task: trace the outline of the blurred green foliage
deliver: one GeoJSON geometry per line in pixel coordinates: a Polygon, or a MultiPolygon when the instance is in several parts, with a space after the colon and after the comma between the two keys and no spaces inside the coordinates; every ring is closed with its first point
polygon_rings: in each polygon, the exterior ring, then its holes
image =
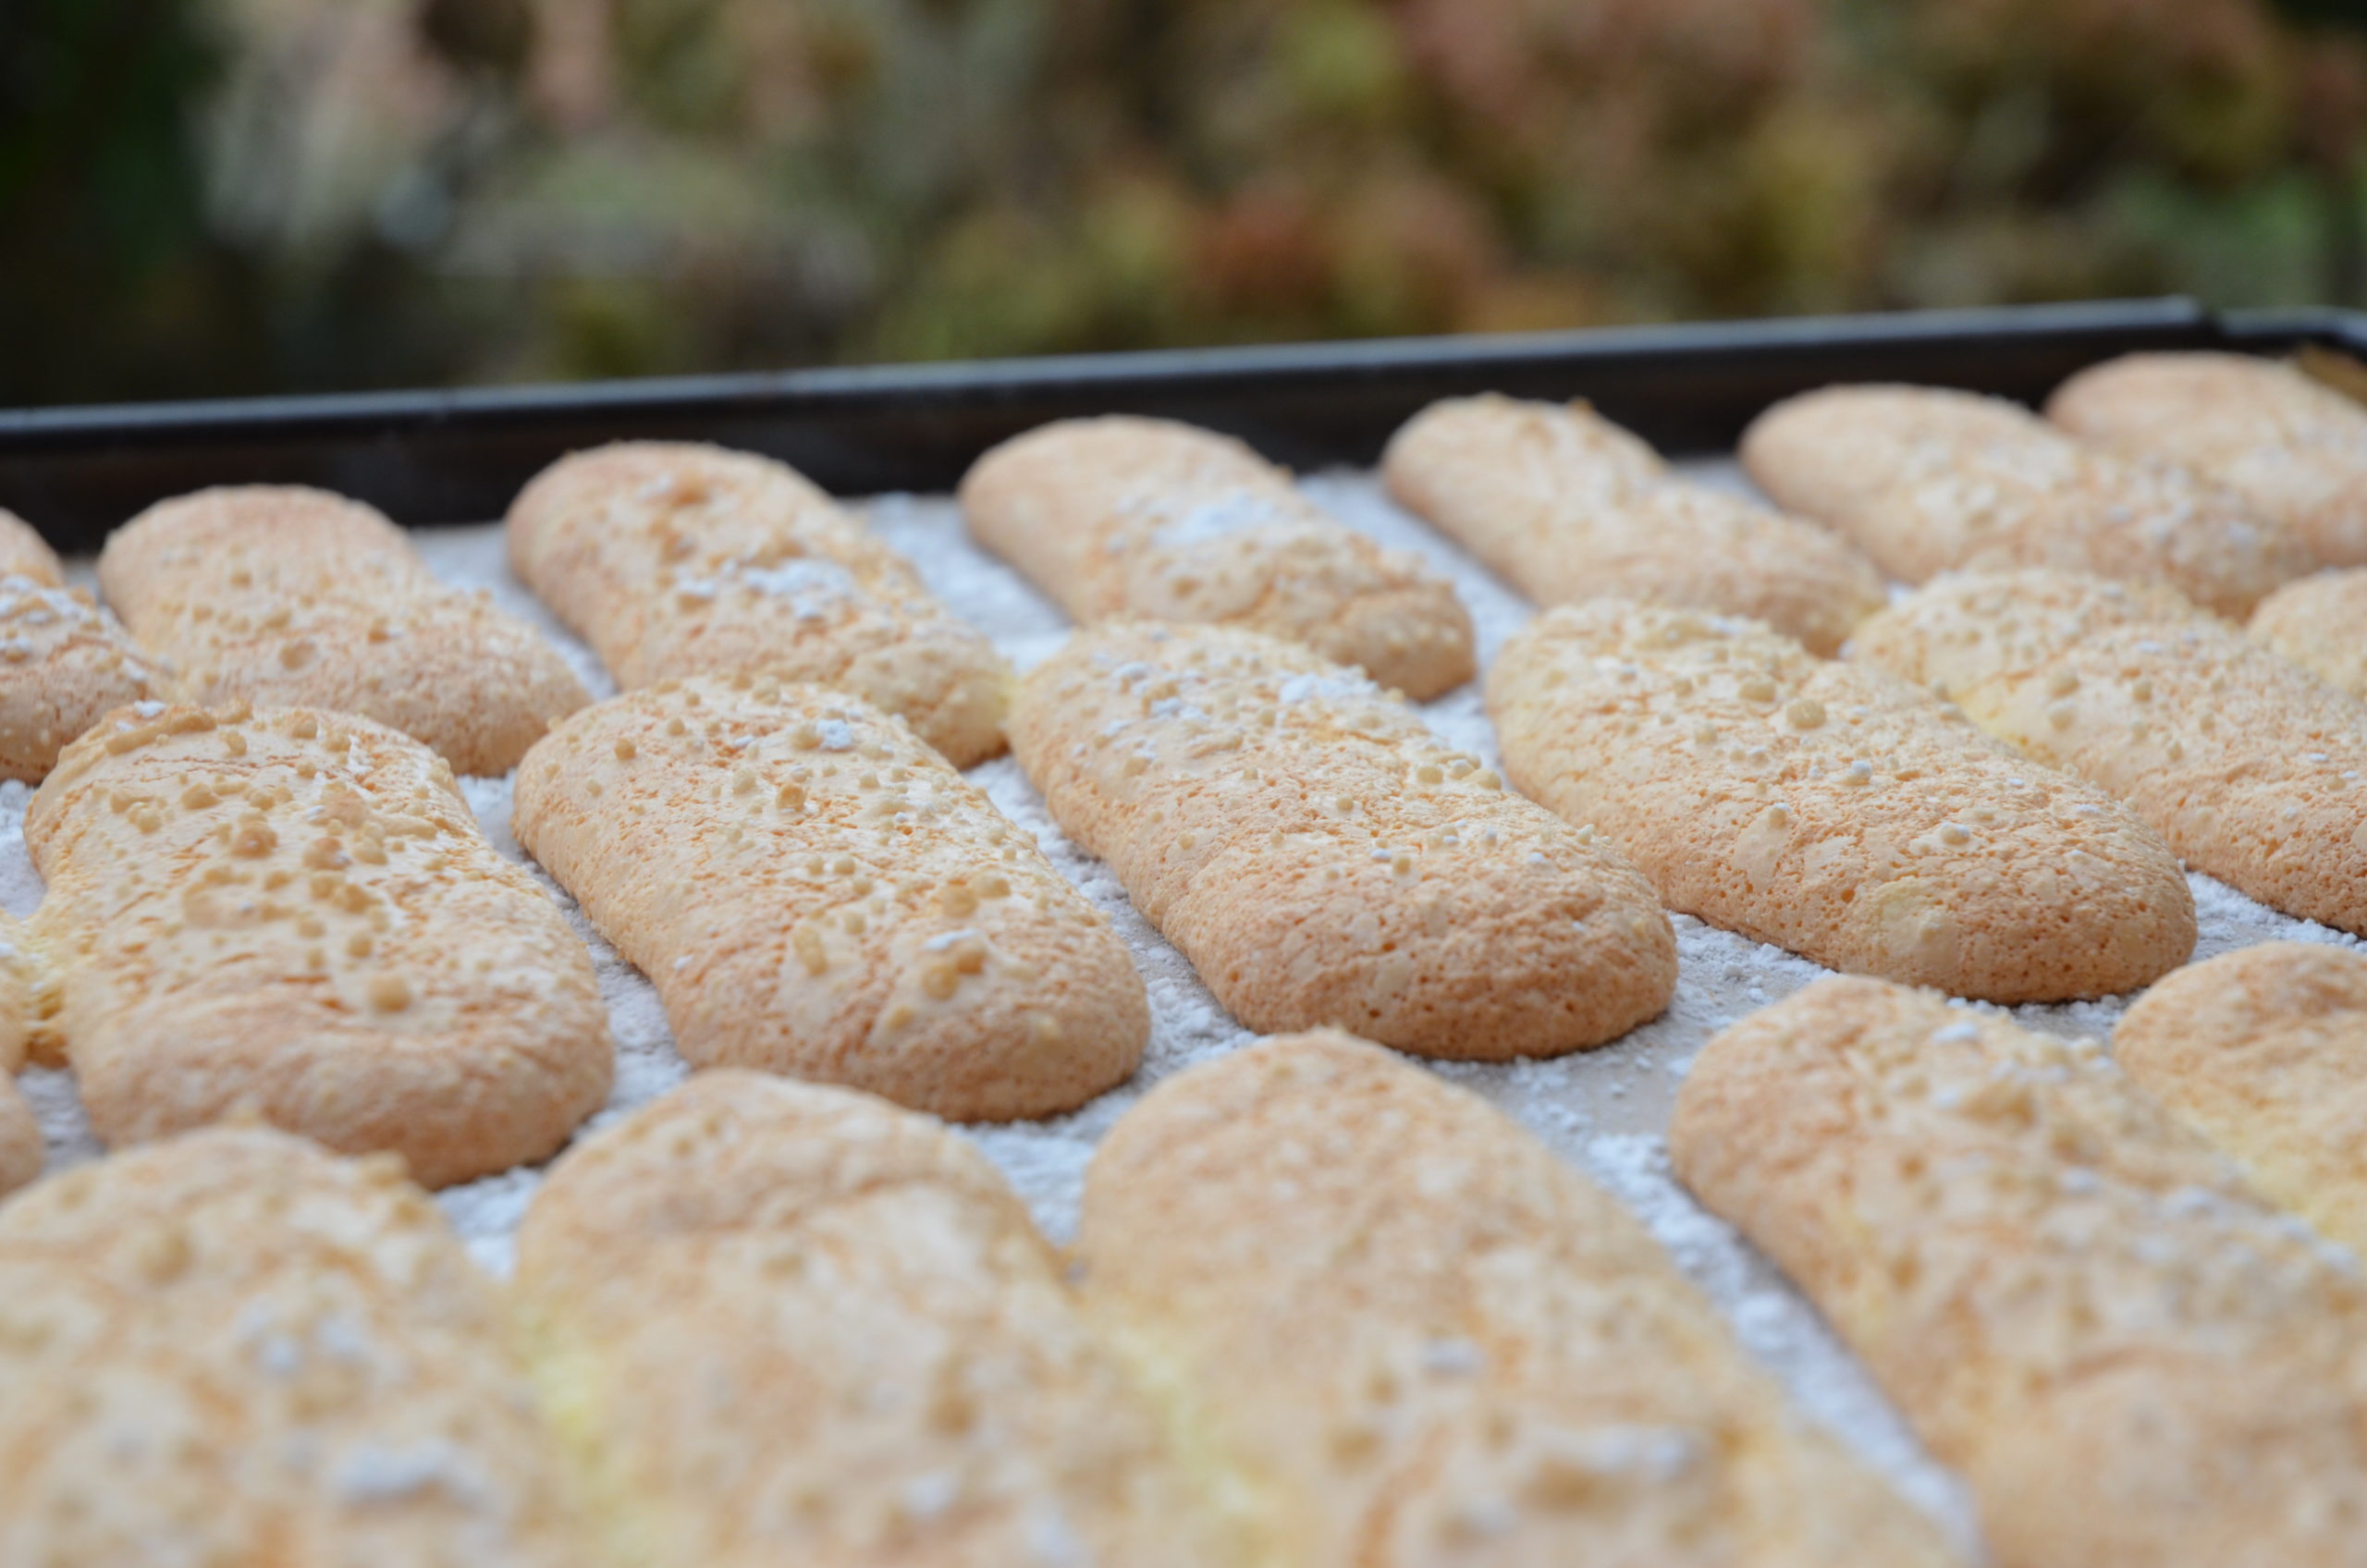
{"type": "Polygon", "coordinates": [[[2367,35],[2341,0],[5,0],[0,16],[0,400],[6,403],[563,376],[2189,291],[2216,302],[2360,301],[2367,35]]]}

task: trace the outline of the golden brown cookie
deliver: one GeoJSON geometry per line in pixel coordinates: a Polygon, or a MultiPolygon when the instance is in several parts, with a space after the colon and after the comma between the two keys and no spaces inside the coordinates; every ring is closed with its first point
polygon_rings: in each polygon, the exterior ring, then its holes
{"type": "Polygon", "coordinates": [[[1762,619],[1822,655],[1837,649],[1854,625],[1883,604],[1883,583],[1871,560],[1834,533],[1677,475],[1643,442],[1579,402],[1558,406],[1490,394],[1434,403],[1395,433],[1381,468],[1392,495],[1471,551],[1528,598],[1547,606],[1604,596],[1762,619]]]}
{"type": "Polygon", "coordinates": [[[849,1084],[936,1114],[972,1121],[1036,1117],[1071,1109],[1131,1074],[1148,1037],[1148,1002],[1124,946],[1098,912],[988,801],[901,723],[837,691],[740,676],[646,687],[570,718],[528,754],[516,781],[511,829],[624,955],[653,979],[683,1056],[694,1065],[750,1067],[849,1084]]]}
{"type": "Polygon", "coordinates": [[[2186,960],[2196,936],[2194,903],[2177,860],[2154,833],[2103,791],[2017,758],[1925,692],[1870,668],[1821,660],[1763,624],[1602,599],[1541,615],[1507,643],[1490,672],[1487,698],[1510,778],[1567,822],[1601,830],[1652,880],[1668,907],[1793,950],[1827,966],[2014,1004],[2113,994],[2148,983],[2186,960]]]}
{"type": "Polygon", "coordinates": [[[2323,572],[2287,583],[2260,603],[2246,627],[2248,636],[2351,696],[2367,699],[2367,569],[2323,572]]]}
{"type": "Polygon", "coordinates": [[[2250,946],[2177,971],[2149,990],[2116,1025],[2114,1058],[2134,1081],[2238,1163],[2261,1192],[2348,1245],[2367,1251],[2367,1149],[2359,1133],[2367,1118],[2367,953],[2321,943],[2285,941],[2250,946]]]}
{"type": "Polygon", "coordinates": [[[1236,626],[1303,643],[1419,701],[1469,681],[1475,671],[1470,618],[1447,582],[1409,553],[1384,549],[1301,496],[1289,473],[1230,437],[1171,421],[1111,416],[1054,423],[1007,441],[979,458],[961,484],[961,499],[971,534],[1024,572],[1080,622],[1119,616],[1236,626]]]}
{"type": "Polygon", "coordinates": [[[1754,1013],[1713,1038],[1690,1067],[1669,1137],[1677,1170],[1695,1193],[1784,1268],[1861,1356],[1937,1457],[1966,1475],[1997,1562],[2021,1568],[2226,1568],[2232,1564],[2345,1568],[2367,1560],[2367,1289],[2356,1261],[2274,1211],[2089,1043],[2067,1044],[1882,981],[1834,977],[1754,1013]]]}
{"type": "Polygon", "coordinates": [[[12,514],[0,509],[0,778],[37,782],[54,766],[59,751],[109,710],[167,692],[173,684],[167,668],[145,655],[115,618],[81,592],[65,587],[59,562],[36,532],[12,514]]]}
{"type": "Polygon", "coordinates": [[[1098,1149],[1086,1186],[1079,1249],[1088,1310],[1173,1398],[1214,1472],[1241,1500],[1270,1562],[1553,1566],[1584,1563],[1893,1568],[1953,1562],[1922,1519],[1800,1420],[1631,1215],[1483,1101],[1349,1035],[1325,1032],[1269,1041],[1190,1070],[1157,1087],[1118,1122],[1098,1149]]]}
{"type": "Polygon", "coordinates": [[[693,443],[622,443],[570,455],[543,471],[512,503],[507,525],[509,555],[515,572],[597,652],[619,684],[628,689],[693,675],[754,673],[837,687],[903,719],[958,767],[1000,753],[1009,674],[990,643],[930,596],[912,565],[791,468],[763,457],[693,443]]]}
{"type": "Polygon", "coordinates": [[[2319,564],[2341,567],[2367,565],[2367,408],[2290,366],[2240,353],[2165,352],[2127,355],[2077,374],[2057,389],[2046,405],[2049,418],[2079,436],[2125,454],[2159,459],[2191,468],[2242,497],[2254,511],[2287,525],[2309,545],[2319,564]]]}
{"type": "Polygon", "coordinates": [[[257,485],[206,490],[158,503],[110,535],[98,563],[102,590],[134,635],[178,669],[178,695],[202,706],[239,702],[340,711],[372,718],[423,741],[465,774],[506,773],[552,720],[590,700],[558,652],[528,627],[495,607],[488,594],[448,589],[433,577],[402,531],[372,508],[313,488],[257,485]]]}
{"type": "Polygon", "coordinates": [[[600,1525],[625,1562],[684,1568],[920,1564],[963,1568],[1068,1563],[1184,1568],[1239,1560],[1212,1551],[1213,1523],[1155,1407],[1084,1322],[1049,1248],[1000,1174],[971,1145],[929,1120],[852,1092],[723,1070],[700,1075],[563,1158],[525,1216],[514,1288],[537,1378],[578,1457],[600,1525]]]}
{"type": "Polygon", "coordinates": [[[394,1151],[426,1185],[461,1181],[546,1157],[607,1096],[613,1048],[589,956],[548,895],[482,838],[443,758],[393,729],[350,715],[239,707],[121,710],[67,750],[28,809],[24,836],[48,889],[31,925],[58,1004],[43,1027],[62,1041],[95,1131],[111,1145],[142,1141],[248,1111],[347,1153],[394,1151]]]}
{"type": "Polygon", "coordinates": [[[2271,590],[2315,565],[2309,547],[2287,524],[2251,513],[2239,498],[2178,469],[2126,459],[2080,444],[2005,399],[1923,386],[1834,386],[1781,401],[1752,422],[1739,452],[1749,475],[1777,504],[1826,523],[1855,541],[1890,575],[1918,584],[1942,571],[2048,567],[2127,581],[2166,584],[2216,614],[2240,618],[2271,590]]]}
{"type": "Polygon", "coordinates": [[[1956,702],[1979,726],[2041,763],[2077,773],[2123,801],[2189,865],[2286,913],[2367,934],[2367,705],[2165,594],[2133,593],[2074,574],[2038,571],[1944,576],[1870,620],[1852,642],[1852,656],[1923,683],[1956,702]]]}
{"type": "Polygon", "coordinates": [[[1358,672],[1294,644],[1231,629],[1115,622],[1083,631],[1022,681],[1010,725],[1012,748],[1067,836],[1110,864],[1139,911],[1184,953],[1219,1000],[1247,1028],[1266,1032],[1333,1024],[1415,1053],[1471,1060],[1552,1055],[1605,1043],[1662,1011],[1676,974],[1673,930],[1647,882],[1607,843],[1504,791],[1494,773],[1433,737],[1417,715],[1358,672]]]}
{"type": "Polygon", "coordinates": [[[254,1127],[198,1132],[57,1174],[0,1210],[0,1562],[72,1568],[181,1568],[190,1564],[400,1564],[407,1568],[581,1568],[590,1558],[567,1505],[560,1455],[509,1351],[497,1299],[430,1203],[388,1159],[342,1160],[286,1134],[254,1127]]]}
{"type": "Polygon", "coordinates": [[[0,1195],[31,1181],[40,1174],[43,1160],[43,1139],[31,1109],[16,1084],[13,1077],[24,1063],[37,1001],[38,970],[27,936],[15,918],[0,911],[0,1195]]]}

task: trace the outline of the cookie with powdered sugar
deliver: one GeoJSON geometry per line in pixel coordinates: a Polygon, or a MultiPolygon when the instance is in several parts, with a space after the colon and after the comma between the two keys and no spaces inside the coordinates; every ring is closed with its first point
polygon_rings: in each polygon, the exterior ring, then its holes
{"type": "Polygon", "coordinates": [[[25,841],[48,889],[30,925],[55,1004],[40,1028],[72,1067],[94,1131],[110,1145],[143,1141],[246,1112],[347,1153],[393,1151],[429,1186],[467,1180],[549,1156],[607,1096],[614,1051],[590,957],[547,893],[482,836],[445,761],[416,741],[369,720],[304,709],[122,709],[67,750],[26,812],[25,841]]]}
{"type": "Polygon", "coordinates": [[[62,1172],[0,1206],[0,1562],[89,1568],[180,1568],[192,1563],[401,1564],[440,1568],[575,1568],[596,1556],[576,1522],[556,1441],[538,1415],[497,1295],[435,1208],[388,1158],[342,1159],[276,1131],[219,1128],[190,1133],[62,1172]]]}
{"type": "Polygon", "coordinates": [[[1098,1148],[1085,1186],[1078,1249],[1088,1311],[1181,1391],[1211,1470],[1230,1484],[1269,1561],[1317,1563],[1783,1565],[1786,1568],[1934,1568],[1956,1561],[1924,1519],[1802,1420],[1632,1215],[1482,1099],[1349,1035],[1325,1031],[1269,1041],[1178,1074],[1119,1120],[1098,1148]]]}
{"type": "Polygon", "coordinates": [[[2076,574],[2035,570],[1944,576],[1870,619],[1853,641],[1850,655],[1920,683],[1955,701],[1979,726],[2036,761],[2078,774],[2120,799],[2190,866],[2285,913],[2367,934],[2367,705],[2165,593],[2136,593],[2076,574]]]}
{"type": "Polygon", "coordinates": [[[658,990],[681,1052],[693,1065],[752,1067],[860,1087],[916,1109],[963,1121],[1036,1117],[1073,1108],[1131,1074],[1147,1041],[1148,1004],[1125,947],[1105,919],[985,797],[901,723],[835,690],[740,676],[659,682],[570,717],[529,753],[515,781],[512,832],[658,990]]]}
{"type": "Polygon", "coordinates": [[[903,719],[958,767],[1000,753],[1009,671],[989,641],[930,595],[914,567],[800,474],[772,459],[694,443],[631,442],[575,453],[546,468],[515,499],[506,522],[508,555],[519,577],[598,654],[620,686],[630,690],[670,679],[749,672],[836,687],[903,719]]]}
{"type": "Polygon", "coordinates": [[[1958,391],[1902,386],[1834,386],[1788,398],[1762,413],[1748,427],[1738,451],[1749,476],[1779,505],[1824,523],[1853,540],[1892,576],[1917,584],[1942,571],[2048,567],[2172,587],[2214,614],[2240,618],[2271,591],[2317,564],[2306,543],[2285,522],[2255,513],[2233,494],[2168,465],[2133,461],[2076,441],[2015,403],[1958,391]]]}
{"type": "Polygon", "coordinates": [[[1110,864],[1139,911],[1184,952],[1218,999],[1246,1027],[1264,1032],[1333,1024],[1415,1053],[1470,1060],[1551,1055],[1606,1043],[1664,1009],[1676,974],[1673,929],[1647,881],[1607,842],[1504,790],[1495,773],[1434,737],[1413,711],[1358,672],[1290,643],[1234,629],[1119,622],[1083,631],[1022,681],[1010,725],[1013,750],[1067,836],[1110,864]]]}
{"type": "Polygon", "coordinates": [[[1883,582],[1870,559],[1831,531],[1677,475],[1648,445],[1580,403],[1560,405],[1488,395],[1433,403],[1394,434],[1383,458],[1382,472],[1392,495],[1473,553],[1528,598],[1547,606],[1608,596],[1760,619],[1828,655],[1883,601],[1883,582]]]}
{"type": "Polygon", "coordinates": [[[37,1006],[37,968],[24,931],[13,917],[0,911],[0,1194],[27,1183],[39,1175],[43,1162],[43,1139],[31,1106],[14,1082],[14,1074],[24,1065],[33,1014],[37,1006]]]}
{"type": "Polygon", "coordinates": [[[2113,1034],[2114,1059],[2138,1084],[2239,1164],[2254,1185],[2336,1240],[2367,1250],[2367,1170],[2358,1129],[2367,1119],[2367,953],[2322,942],[2283,941],[2256,944],[2175,972],[2147,992],[2119,1021],[2113,1034]]]}
{"type": "Polygon", "coordinates": [[[1299,495],[1289,474],[1233,438],[1171,421],[1110,416],[1050,423],[1008,441],[980,458],[962,482],[960,496],[971,535],[1020,570],[1081,622],[1120,616],[1237,626],[1299,642],[1417,700],[1431,698],[1469,680],[1475,670],[1471,619],[1446,581],[1408,552],[1384,549],[1299,495]]]}
{"type": "Polygon", "coordinates": [[[178,671],[172,695],[205,707],[239,703],[343,711],[384,723],[429,745],[463,774],[506,773],[552,720],[590,699],[558,651],[529,627],[497,608],[487,593],[449,589],[435,578],[403,532],[373,508],[316,489],[258,485],[209,489],[157,503],[110,535],[98,561],[99,580],[109,603],[136,638],[178,671]]]}
{"type": "Polygon", "coordinates": [[[2082,438],[2125,454],[2156,459],[2192,469],[2240,496],[2254,511],[2285,524],[2307,543],[2318,563],[2337,567],[2367,566],[2367,408],[2288,365],[2244,354],[2196,351],[2131,354],[2082,371],[2059,386],[2045,406],[2049,418],[2082,438]]]}
{"type": "Polygon", "coordinates": [[[2361,634],[2367,622],[2367,569],[2322,572],[2287,584],[2262,601],[2247,622],[2247,636],[2351,696],[2367,699],[2367,637],[2361,634]]]}
{"type": "Polygon", "coordinates": [[[703,1073],[564,1156],[524,1216],[512,1289],[532,1362],[552,1409],[562,1410],[606,1525],[644,1562],[745,1568],[791,1564],[1099,1564],[1170,1568],[1245,1561],[1219,1548],[1214,1491],[1181,1462],[1172,1420],[1084,1319],[1062,1277],[1062,1265],[999,1171],[971,1145],[928,1118],[850,1091],[727,1070],[703,1073]]]}
{"type": "Polygon", "coordinates": [[[1688,1070],[1668,1139],[1677,1172],[1697,1195],[1786,1271],[1870,1367],[1934,1454],[1968,1480],[1996,1562],[2039,1568],[2225,1568],[2233,1562],[2332,1568],[2367,1561],[2367,1285],[2353,1257],[2275,1210],[2089,1042],[2066,1043],[1880,980],[1833,977],[1748,1016],[1711,1040],[1688,1070]]]}
{"type": "Polygon", "coordinates": [[[113,708],[162,695],[173,686],[168,668],[144,653],[112,614],[97,606],[87,594],[64,586],[61,563],[34,530],[9,512],[0,509],[0,778],[37,782],[55,766],[58,752],[113,708]]]}
{"type": "Polygon", "coordinates": [[[2160,838],[2104,791],[2017,757],[1926,692],[1870,668],[1822,660],[1763,624],[1604,599],[1545,613],[1508,642],[1489,675],[1489,707],[1512,781],[1569,822],[1600,830],[1651,878],[1668,907],[1788,949],[1824,965],[2005,1003],[2053,1001],[2122,993],[2184,962],[2197,936],[2194,903],[2178,862],[2160,838]]]}

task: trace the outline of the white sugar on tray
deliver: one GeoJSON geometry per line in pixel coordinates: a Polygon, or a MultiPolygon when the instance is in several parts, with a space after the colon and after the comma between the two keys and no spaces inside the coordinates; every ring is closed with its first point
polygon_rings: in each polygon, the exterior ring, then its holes
{"type": "MultiPolygon", "coordinates": [[[[1683,1074],[1708,1037],[1746,1013],[1793,993],[1824,972],[1790,954],[1677,915],[1681,979],[1664,1016],[1602,1049],[1549,1061],[1437,1065],[1437,1072],[1502,1108],[1633,1209],[1809,1417],[1827,1427],[1965,1539],[1969,1514],[1956,1481],[1925,1458],[1899,1419],[1812,1310],[1734,1232],[1694,1203],[1668,1172],[1662,1136],[1683,1074]]],[[[1016,764],[1005,756],[968,773],[1116,925],[1147,984],[1154,1022],[1144,1068],[1130,1084],[1053,1121],[967,1129],[1056,1239],[1072,1238],[1085,1171],[1098,1138],[1151,1085],[1190,1065],[1250,1043],[1179,955],[1134,912],[1114,876],[1063,839],[1016,764]]],[[[1026,669],[1061,643],[1067,622],[1043,594],[970,542],[947,499],[891,495],[867,506],[870,526],[916,565],[928,587],[1026,669]]],[[[1450,577],[1473,615],[1482,668],[1532,612],[1474,561],[1390,502],[1373,476],[1335,472],[1306,481],[1310,497],[1387,545],[1416,551],[1450,577]]],[[[619,1049],[615,1090],[595,1128],[663,1093],[686,1076],[651,985],[601,940],[555,883],[532,869],[589,945],[619,1049]]],[[[509,575],[497,526],[427,531],[418,540],[431,567],[454,585],[487,589],[501,606],[542,628],[597,695],[616,689],[595,659],[509,575]]],[[[528,1168],[444,1191],[438,1202],[477,1257],[497,1273],[508,1270],[513,1232],[542,1176],[528,1168]]],[[[2202,929],[2197,958],[2282,937],[2349,943],[2349,937],[2281,916],[2205,877],[2191,877],[2202,929]]],[[[52,1170],[98,1155],[67,1073],[33,1069],[22,1080],[45,1131],[52,1170]]],[[[27,914],[41,896],[21,837],[26,787],[0,783],[0,906],[27,914]]],[[[1477,681],[1423,707],[1433,729],[1493,767],[1500,764],[1477,681]]],[[[2020,1022],[2053,1034],[2104,1037],[2123,1008],[2116,1000],[2012,1010],[2020,1022]]],[[[495,848],[529,866],[509,828],[509,780],[465,779],[462,790],[495,848]]],[[[828,573],[803,569],[763,576],[756,588],[819,609],[834,585],[828,573]]],[[[1732,464],[1692,465],[1696,474],[1739,487],[1732,464]]],[[[1214,515],[1192,521],[1196,531],[1239,521],[1214,515]]]]}

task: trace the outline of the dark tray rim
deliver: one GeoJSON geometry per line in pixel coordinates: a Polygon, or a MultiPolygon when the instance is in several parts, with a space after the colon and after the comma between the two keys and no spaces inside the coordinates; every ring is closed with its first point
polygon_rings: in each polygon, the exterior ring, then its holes
{"type": "Polygon", "coordinates": [[[314,483],[374,503],[407,524],[478,521],[497,515],[523,479],[567,450],[628,436],[708,439],[778,455],[837,492],[942,489],[993,442],[1049,419],[1117,410],[1181,418],[1228,430],[1295,466],[1370,461],[1395,424],[1435,398],[1490,388],[1523,396],[1583,397],[1662,447],[1686,452],[1728,447],[1751,414],[1781,396],[1841,380],[1914,380],[2033,400],[2082,365],[2134,349],[2217,348],[2277,354],[2312,342],[2367,355],[2367,313],[2330,309],[2214,312],[2185,298],[1690,324],[1555,332],[1255,346],[508,386],[0,410],[0,498],[67,550],[86,548],[149,501],[212,484],[314,483]]]}

